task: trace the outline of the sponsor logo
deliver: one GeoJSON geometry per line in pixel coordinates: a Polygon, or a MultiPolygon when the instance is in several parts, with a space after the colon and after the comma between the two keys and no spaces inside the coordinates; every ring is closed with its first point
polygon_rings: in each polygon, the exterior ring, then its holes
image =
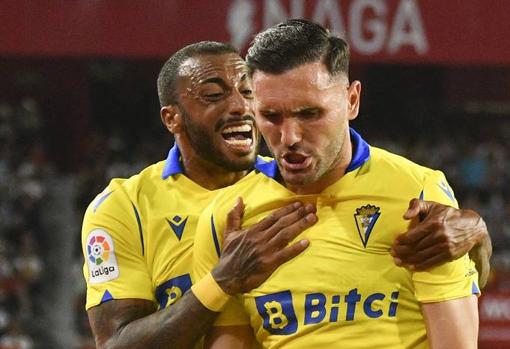
{"type": "Polygon", "coordinates": [[[191,288],[192,284],[191,279],[189,274],[185,274],[171,279],[158,286],[156,289],[156,298],[158,301],[160,309],[164,309],[165,307],[170,306],[176,302],[185,292],[191,288]]]}
{"type": "Polygon", "coordinates": [[[257,311],[263,320],[263,326],[269,333],[277,335],[287,335],[295,333],[300,325],[305,325],[316,324],[326,322],[334,323],[342,321],[348,322],[356,320],[357,314],[362,313],[370,318],[376,319],[383,316],[391,317],[395,317],[397,313],[399,291],[395,291],[388,295],[381,293],[374,293],[365,296],[359,293],[357,288],[353,288],[346,295],[332,295],[328,296],[322,293],[310,293],[305,295],[303,318],[298,321],[294,310],[292,294],[289,290],[257,297],[255,299],[257,311]]]}
{"type": "Polygon", "coordinates": [[[95,229],[89,233],[87,240],[87,259],[89,270],[89,281],[91,284],[95,284],[113,280],[119,277],[119,270],[114,250],[114,245],[113,240],[109,234],[105,230],[99,229],[95,229]]]}
{"type": "Polygon", "coordinates": [[[380,208],[373,205],[368,204],[368,205],[363,206],[356,209],[356,213],[354,214],[357,230],[364,247],[366,248],[368,241],[374,226],[378,219],[380,215],[380,208]]]}

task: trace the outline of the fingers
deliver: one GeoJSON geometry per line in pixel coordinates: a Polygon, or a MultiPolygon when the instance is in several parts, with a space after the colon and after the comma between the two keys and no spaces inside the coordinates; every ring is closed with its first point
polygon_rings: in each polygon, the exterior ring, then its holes
{"type": "MultiPolygon", "coordinates": [[[[406,256],[401,258],[401,264],[406,265],[420,265],[435,257],[440,255],[445,257],[438,262],[444,263],[452,259],[448,249],[443,246],[439,245],[434,245],[422,250],[418,251],[414,251],[414,252],[406,256]]],[[[396,257],[399,258],[400,256],[396,257]]]]}
{"type": "Polygon", "coordinates": [[[409,206],[403,217],[404,219],[409,220],[410,220],[418,216],[420,212],[420,202],[421,200],[414,198],[409,202],[409,206]]]}
{"type": "Polygon", "coordinates": [[[422,262],[417,263],[409,266],[409,269],[413,271],[422,271],[430,268],[434,266],[442,264],[450,259],[447,253],[443,252],[443,253],[436,254],[427,259],[422,262]]]}
{"type": "Polygon", "coordinates": [[[309,212],[306,216],[299,218],[295,221],[284,228],[280,230],[273,230],[276,232],[274,234],[271,232],[272,237],[268,243],[276,248],[280,248],[285,246],[305,230],[317,222],[317,217],[314,212],[309,212]]]}
{"type": "Polygon", "coordinates": [[[239,197],[236,202],[234,206],[229,212],[227,216],[226,227],[224,232],[225,236],[234,231],[238,231],[241,227],[241,223],[244,212],[244,206],[245,208],[243,201],[241,197],[239,197]]]}
{"type": "Polygon", "coordinates": [[[274,270],[281,265],[292,259],[304,251],[309,245],[309,240],[301,240],[285,248],[277,253],[274,264],[274,270]]]}
{"type": "Polygon", "coordinates": [[[433,202],[417,199],[415,198],[410,201],[408,210],[405,213],[403,217],[404,219],[409,220],[418,217],[422,220],[430,214],[432,208],[437,204],[433,202]]]}
{"type": "Polygon", "coordinates": [[[398,266],[402,266],[409,263],[409,259],[415,252],[415,250],[406,245],[404,245],[394,244],[391,249],[390,252],[394,259],[395,264],[398,266]]]}
{"type": "Polygon", "coordinates": [[[253,226],[249,229],[260,232],[265,230],[271,227],[282,218],[287,216],[303,207],[303,203],[299,202],[294,202],[276,210],[272,213],[253,226]]]}
{"type": "Polygon", "coordinates": [[[317,218],[315,214],[316,210],[315,206],[311,204],[307,204],[300,207],[296,210],[278,219],[273,225],[269,227],[264,234],[264,236],[267,241],[271,241],[275,236],[279,236],[276,241],[276,242],[284,240],[282,244],[286,245],[290,241],[296,236],[304,230],[315,223],[317,218]]]}

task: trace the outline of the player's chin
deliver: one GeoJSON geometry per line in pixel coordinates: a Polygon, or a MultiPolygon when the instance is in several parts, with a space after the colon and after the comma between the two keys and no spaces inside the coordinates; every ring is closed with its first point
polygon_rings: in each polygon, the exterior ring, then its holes
{"type": "Polygon", "coordinates": [[[285,182],[286,183],[293,186],[297,186],[304,185],[310,183],[311,179],[312,177],[313,179],[313,174],[308,171],[289,171],[284,169],[284,170],[280,169],[280,171],[281,175],[285,182]]]}
{"type": "Polygon", "coordinates": [[[231,171],[243,171],[248,170],[252,168],[256,158],[256,152],[254,151],[245,153],[241,152],[223,152],[223,167],[231,171]]]}

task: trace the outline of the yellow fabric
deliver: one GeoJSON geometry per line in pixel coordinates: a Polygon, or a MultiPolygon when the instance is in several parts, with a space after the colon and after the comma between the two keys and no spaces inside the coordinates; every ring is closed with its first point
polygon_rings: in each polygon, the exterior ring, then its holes
{"type": "Polygon", "coordinates": [[[93,307],[108,299],[118,299],[135,298],[153,301],[161,308],[168,306],[180,298],[191,286],[192,247],[198,217],[217,191],[209,191],[196,184],[182,174],[176,174],[166,179],[162,179],[163,161],[148,167],[140,173],[128,179],[114,179],[103,192],[96,197],[89,206],[86,212],[82,229],[82,243],[85,262],[83,270],[87,285],[87,294],[86,309],[93,307]],[[97,260],[95,253],[97,242],[91,244],[92,237],[106,236],[108,244],[108,253],[97,253],[101,259],[97,260]],[[91,267],[95,273],[100,273],[105,264],[113,273],[96,277],[91,276],[91,267]],[[96,282],[104,279],[108,281],[96,282]]]}
{"type": "Polygon", "coordinates": [[[214,279],[210,272],[200,280],[191,287],[192,291],[199,301],[207,308],[212,311],[216,312],[220,312],[231,298],[231,296],[224,292],[214,279]]]}
{"type": "Polygon", "coordinates": [[[300,255],[282,266],[262,285],[230,302],[217,321],[217,326],[250,324],[258,340],[266,348],[369,348],[428,348],[420,302],[433,302],[469,296],[476,285],[477,275],[472,262],[465,257],[426,272],[414,273],[395,265],[389,251],[395,237],[408,230],[411,223],[402,218],[411,198],[420,197],[456,206],[455,198],[450,199],[448,192],[453,195],[442,173],[419,166],[404,158],[370,146],[371,158],[359,168],[349,173],[318,195],[295,195],[274,180],[261,173],[249,175],[216,197],[199,220],[194,251],[194,271],[197,277],[205,275],[218,260],[218,249],[215,245],[215,238],[221,244],[226,214],[240,195],[246,204],[243,224],[250,227],[275,209],[296,199],[317,204],[318,223],[298,236],[310,240],[310,246],[300,255]]]}

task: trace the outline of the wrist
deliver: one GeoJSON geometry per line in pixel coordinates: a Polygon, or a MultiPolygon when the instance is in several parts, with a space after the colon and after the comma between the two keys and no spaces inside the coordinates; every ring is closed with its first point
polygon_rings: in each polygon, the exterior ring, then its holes
{"type": "Polygon", "coordinates": [[[227,294],[231,296],[233,296],[240,292],[239,288],[235,286],[237,285],[236,284],[231,278],[223,276],[221,272],[218,268],[214,268],[211,272],[211,274],[213,278],[220,288],[227,294]]]}
{"type": "Polygon", "coordinates": [[[191,290],[195,296],[200,302],[204,306],[210,310],[216,312],[221,312],[227,303],[232,297],[224,291],[219,285],[214,278],[211,273],[209,273],[192,286],[191,290]]]}

